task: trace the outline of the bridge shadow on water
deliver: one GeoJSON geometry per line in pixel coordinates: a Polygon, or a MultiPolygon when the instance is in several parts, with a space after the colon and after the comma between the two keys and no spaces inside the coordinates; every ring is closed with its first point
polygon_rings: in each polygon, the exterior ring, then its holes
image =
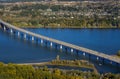
{"type": "MultiPolygon", "coordinates": [[[[96,58],[92,57],[92,59],[87,56],[87,55],[85,56],[81,53],[78,54],[74,53],[67,52],[59,50],[58,50],[55,48],[50,48],[50,47],[45,45],[41,45],[39,41],[37,43],[36,41],[32,42],[31,40],[25,39],[22,38],[17,36],[18,35],[11,34],[8,32],[6,32],[0,29],[0,36],[2,35],[2,37],[1,36],[0,38],[4,37],[6,38],[4,39],[8,39],[7,42],[9,39],[9,42],[12,42],[8,44],[12,44],[13,47],[12,47],[9,49],[13,49],[15,50],[10,51],[15,53],[13,53],[9,56],[7,57],[9,58],[4,58],[7,56],[2,57],[2,56],[1,54],[0,58],[1,56],[0,61],[2,61],[6,63],[12,62],[15,63],[26,63],[24,62],[28,63],[31,62],[31,63],[35,62],[39,62],[50,61],[56,58],[57,55],[60,55],[60,58],[63,59],[69,59],[71,60],[76,59],[80,59],[89,61],[89,63],[94,63],[95,67],[97,68],[98,72],[103,73],[107,72],[120,73],[120,67],[109,65],[111,64],[106,64],[102,62],[104,61],[100,60],[101,61],[96,60],[96,58]],[[15,47],[16,48],[18,49],[15,49],[13,48],[15,47]],[[33,53],[34,51],[34,55],[33,53]],[[14,56],[12,56],[13,54],[14,56]],[[13,59],[11,58],[13,57],[13,59]],[[18,44],[15,44],[16,43],[18,44]]],[[[7,48],[3,48],[7,50],[8,48],[6,47],[7,48]]],[[[0,46],[1,48],[3,47],[1,46],[0,46]]],[[[7,45],[6,42],[5,44],[7,45]]],[[[2,52],[1,50],[0,52],[2,52]]]]}

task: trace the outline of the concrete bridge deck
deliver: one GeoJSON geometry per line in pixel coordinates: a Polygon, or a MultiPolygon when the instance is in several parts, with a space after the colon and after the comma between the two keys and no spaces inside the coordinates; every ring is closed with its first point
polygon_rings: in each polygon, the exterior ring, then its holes
{"type": "Polygon", "coordinates": [[[42,35],[31,32],[20,28],[14,26],[1,20],[0,19],[0,23],[4,24],[6,26],[11,29],[16,30],[19,32],[23,32],[22,33],[30,35],[34,37],[49,41],[54,43],[68,47],[74,50],[81,51],[89,54],[94,55],[97,57],[103,58],[112,61],[110,62],[114,62],[120,64],[120,58],[117,58],[103,53],[99,52],[86,48],[75,45],[65,42],[50,38],[42,35]]]}

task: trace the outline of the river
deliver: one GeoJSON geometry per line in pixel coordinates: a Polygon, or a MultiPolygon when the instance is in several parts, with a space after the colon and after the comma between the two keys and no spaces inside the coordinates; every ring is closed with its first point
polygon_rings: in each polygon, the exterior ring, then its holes
{"type": "Polygon", "coordinates": [[[111,55],[115,55],[118,51],[119,49],[120,51],[120,29],[27,29],[30,31],[43,35],[56,39],[64,41],[70,43],[81,46],[91,49],[101,52],[111,55]]]}
{"type": "MultiPolygon", "coordinates": [[[[42,28],[38,29],[25,29],[39,34],[40,34],[53,38],[67,42],[77,45],[92,49],[97,51],[105,53],[111,55],[115,55],[118,50],[120,50],[120,30],[118,29],[82,29],[47,29],[42,28]]],[[[6,63],[11,63],[9,62],[16,63],[32,63],[49,61],[56,58],[57,55],[60,55],[60,58],[63,59],[76,59],[76,56],[71,55],[66,53],[63,53],[59,51],[45,47],[40,46],[30,42],[25,41],[13,36],[14,35],[7,34],[9,33],[3,32],[0,28],[0,61],[6,63]]],[[[110,67],[102,65],[103,66],[99,66],[99,64],[95,64],[96,67],[100,73],[108,72],[119,73],[120,73],[117,68],[110,67]]]]}

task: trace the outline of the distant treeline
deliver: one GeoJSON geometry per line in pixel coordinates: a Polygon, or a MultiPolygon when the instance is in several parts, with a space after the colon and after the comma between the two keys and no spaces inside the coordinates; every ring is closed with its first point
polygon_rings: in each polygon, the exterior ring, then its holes
{"type": "MultiPolygon", "coordinates": [[[[40,1],[53,1],[51,0],[0,0],[0,2],[27,2],[40,1]]],[[[58,1],[120,1],[120,0],[55,0],[58,1]]]]}
{"type": "Polygon", "coordinates": [[[15,5],[10,5],[4,6],[6,5],[0,5],[0,18],[7,22],[8,22],[16,26],[27,28],[28,27],[37,28],[41,27],[54,28],[120,28],[120,12],[119,10],[120,4],[116,5],[112,2],[113,3],[107,4],[96,3],[93,5],[92,3],[88,4],[83,3],[82,5],[80,4],[72,5],[74,6],[69,5],[69,6],[51,4],[37,4],[15,5]]]}

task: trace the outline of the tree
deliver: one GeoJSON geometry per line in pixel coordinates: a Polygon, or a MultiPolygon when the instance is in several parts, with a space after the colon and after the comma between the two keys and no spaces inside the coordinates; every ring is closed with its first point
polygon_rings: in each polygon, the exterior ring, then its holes
{"type": "Polygon", "coordinates": [[[55,69],[54,72],[54,74],[58,76],[61,75],[61,71],[59,69],[55,69]]]}

